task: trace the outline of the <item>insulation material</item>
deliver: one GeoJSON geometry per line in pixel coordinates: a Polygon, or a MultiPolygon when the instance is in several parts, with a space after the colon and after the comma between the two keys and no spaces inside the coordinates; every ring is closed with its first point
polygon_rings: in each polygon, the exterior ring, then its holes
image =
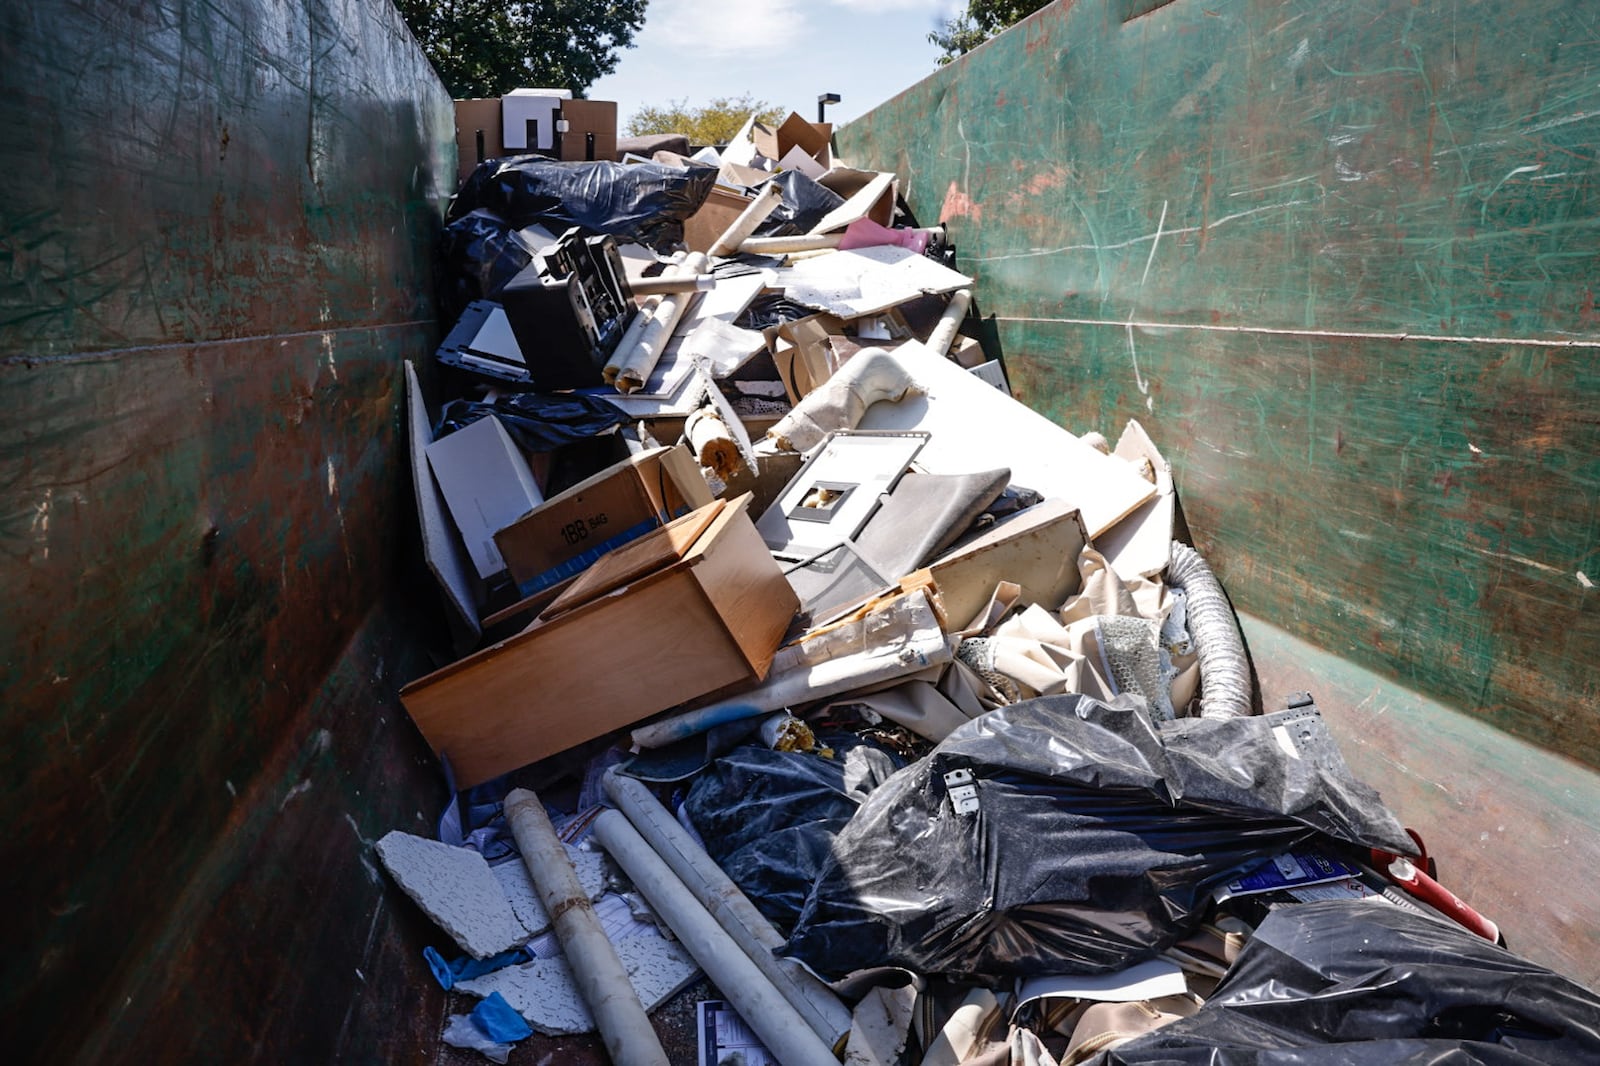
{"type": "Polygon", "coordinates": [[[477,959],[484,959],[522,944],[528,936],[490,867],[479,852],[393,830],[377,842],[375,849],[381,862],[406,894],[467,953],[477,959]]]}
{"type": "Polygon", "coordinates": [[[1198,685],[1199,671],[1180,625],[1167,625],[1176,599],[1157,582],[1141,579],[1125,583],[1098,552],[1086,547],[1079,555],[1078,566],[1082,591],[1069,599],[1055,615],[1038,605],[1026,605],[992,625],[981,626],[979,638],[964,640],[956,656],[989,684],[986,700],[992,706],[1053,694],[1080,693],[1105,701],[1127,691],[1146,698],[1157,717],[1170,718],[1190,702],[1198,685]]]}
{"type": "Polygon", "coordinates": [[[781,450],[807,453],[833,431],[854,429],[872,404],[882,401],[898,401],[918,390],[916,383],[903,367],[880,348],[869,348],[861,351],[819,387],[804,397],[794,409],[769,430],[767,435],[781,450]]]}
{"type": "Polygon", "coordinates": [[[715,407],[708,406],[693,412],[686,421],[683,432],[700,465],[707,468],[719,479],[725,483],[735,475],[745,463],[731,430],[715,407]]]}

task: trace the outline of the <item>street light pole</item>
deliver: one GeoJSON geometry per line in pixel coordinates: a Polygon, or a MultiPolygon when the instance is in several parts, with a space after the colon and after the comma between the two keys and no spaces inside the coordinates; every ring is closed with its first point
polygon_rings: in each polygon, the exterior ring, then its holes
{"type": "Polygon", "coordinates": [[[823,93],[818,96],[817,101],[817,122],[820,124],[825,122],[825,109],[827,105],[841,103],[841,98],[839,94],[833,93],[823,93]]]}

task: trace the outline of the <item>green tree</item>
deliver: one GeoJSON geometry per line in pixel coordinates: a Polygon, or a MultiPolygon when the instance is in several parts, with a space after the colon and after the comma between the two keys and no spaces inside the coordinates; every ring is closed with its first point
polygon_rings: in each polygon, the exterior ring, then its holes
{"type": "Polygon", "coordinates": [[[670,101],[663,106],[646,106],[634,113],[626,122],[626,134],[635,137],[667,133],[682,133],[695,145],[724,145],[737,133],[753,113],[760,122],[771,125],[784,115],[781,109],[747,94],[737,97],[718,97],[701,107],[690,107],[687,100],[670,101]]]}
{"type": "Polygon", "coordinates": [[[942,29],[929,34],[928,40],[941,48],[944,53],[937,62],[943,65],[973,49],[1020,20],[1046,6],[1053,0],[968,0],[966,10],[945,23],[942,29]]]}
{"type": "Polygon", "coordinates": [[[596,79],[615,70],[618,51],[628,47],[643,24],[647,0],[395,0],[396,6],[454,99],[499,96],[517,87],[567,88],[580,97],[596,79]]]}

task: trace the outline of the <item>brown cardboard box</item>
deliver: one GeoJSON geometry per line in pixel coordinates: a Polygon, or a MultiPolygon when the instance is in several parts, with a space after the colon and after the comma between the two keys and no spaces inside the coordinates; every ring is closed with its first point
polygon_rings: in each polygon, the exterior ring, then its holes
{"type": "Polygon", "coordinates": [[[744,196],[720,186],[713,186],[710,194],[697,212],[684,222],[685,242],[692,251],[706,252],[752,201],[751,197],[744,196]]]}
{"type": "Polygon", "coordinates": [[[476,133],[481,129],[484,134],[484,158],[497,158],[506,155],[502,142],[502,108],[500,98],[455,100],[455,121],[458,152],[458,182],[464,181],[478,163],[476,133]]]}
{"type": "Polygon", "coordinates": [[[553,585],[587,568],[607,552],[641,536],[668,520],[711,502],[712,496],[695,460],[687,448],[681,445],[644,452],[612,467],[551,498],[496,533],[494,539],[523,597],[553,585]]]}
{"type": "MultiPolygon", "coordinates": [[[[401,692],[402,703],[434,750],[449,763],[458,787],[467,788],[698,697],[739,684],[763,680],[799,602],[748,517],[749,496],[722,507],[691,545],[668,544],[659,553],[665,565],[407,686],[401,692]]],[[[663,528],[651,536],[668,541],[676,530],[663,528]]]]}
{"type": "Polygon", "coordinates": [[[568,124],[568,130],[561,135],[558,158],[564,161],[583,161],[591,158],[587,153],[587,134],[594,133],[594,160],[610,161],[615,158],[617,143],[617,103],[612,101],[574,99],[561,104],[561,116],[568,124]]]}
{"type": "Polygon", "coordinates": [[[809,122],[797,113],[792,112],[775,130],[759,123],[752,126],[751,136],[757,149],[765,156],[775,162],[781,161],[796,146],[827,170],[832,164],[830,145],[833,128],[831,124],[809,122]]]}

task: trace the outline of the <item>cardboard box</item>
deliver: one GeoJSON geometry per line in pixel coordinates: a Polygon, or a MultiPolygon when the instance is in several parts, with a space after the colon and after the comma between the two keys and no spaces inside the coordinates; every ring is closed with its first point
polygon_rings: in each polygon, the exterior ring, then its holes
{"type": "Polygon", "coordinates": [[[819,222],[812,232],[827,233],[842,229],[858,218],[867,218],[885,227],[892,226],[898,193],[897,176],[891,173],[867,171],[843,167],[834,167],[818,180],[819,184],[845,198],[846,202],[819,222]]]}
{"type": "Polygon", "coordinates": [[[757,122],[751,126],[750,136],[757,150],[774,162],[780,161],[796,148],[820,165],[824,171],[832,166],[830,145],[833,129],[831,124],[809,122],[797,113],[792,112],[775,130],[757,122]]]}
{"type": "Polygon", "coordinates": [[[498,158],[507,154],[502,142],[502,106],[500,98],[454,100],[456,137],[458,152],[458,182],[466,180],[478,163],[477,132],[482,129],[484,136],[484,159],[498,158]]]}
{"type": "Polygon", "coordinates": [[[739,216],[752,201],[753,197],[746,196],[719,185],[714,185],[709,195],[697,212],[684,222],[685,242],[692,251],[707,252],[716,241],[739,216]]]}
{"type": "Polygon", "coordinates": [[[604,554],[646,534],[670,520],[711,502],[713,498],[694,458],[684,445],[650,450],[611,467],[552,498],[503,526],[493,537],[522,596],[532,595],[588,568],[604,554]]]}
{"type": "Polygon", "coordinates": [[[558,157],[562,161],[614,160],[617,148],[617,106],[616,102],[575,99],[563,102],[559,116],[569,124],[567,130],[561,134],[558,157]],[[592,157],[588,153],[588,134],[594,134],[594,149],[592,157]]]}
{"type": "Polygon", "coordinates": [[[506,569],[506,564],[494,540],[501,527],[544,502],[527,463],[497,418],[486,417],[426,446],[429,464],[479,577],[486,580],[506,569]]]}
{"type": "MultiPolygon", "coordinates": [[[[660,552],[664,565],[632,579],[607,593],[404,687],[401,701],[433,749],[448,762],[458,787],[467,788],[703,695],[763,679],[799,603],[748,517],[748,496],[722,507],[691,545],[668,545],[660,552]]],[[[675,530],[662,529],[654,536],[668,540],[675,530]]]]}

